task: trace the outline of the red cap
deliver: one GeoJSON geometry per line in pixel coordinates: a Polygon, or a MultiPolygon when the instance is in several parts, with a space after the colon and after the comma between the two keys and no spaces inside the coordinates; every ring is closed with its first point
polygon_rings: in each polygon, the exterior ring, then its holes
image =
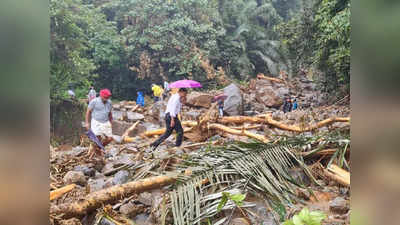
{"type": "Polygon", "coordinates": [[[100,96],[106,98],[108,98],[112,95],[110,90],[108,89],[102,89],[100,92],[100,96]]]}

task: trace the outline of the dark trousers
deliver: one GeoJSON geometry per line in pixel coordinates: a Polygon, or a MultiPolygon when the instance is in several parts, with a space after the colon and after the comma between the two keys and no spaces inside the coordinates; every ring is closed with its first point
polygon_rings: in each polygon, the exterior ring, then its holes
{"type": "Polygon", "coordinates": [[[180,120],[177,117],[173,118],[171,117],[169,113],[167,113],[165,117],[166,127],[166,132],[161,136],[154,142],[150,145],[156,147],[157,147],[166,139],[167,139],[172,133],[174,129],[177,133],[176,146],[180,146],[182,144],[183,136],[183,128],[182,128],[180,120]],[[175,120],[175,124],[172,128],[170,125],[171,125],[171,119],[173,119],[175,120]]]}

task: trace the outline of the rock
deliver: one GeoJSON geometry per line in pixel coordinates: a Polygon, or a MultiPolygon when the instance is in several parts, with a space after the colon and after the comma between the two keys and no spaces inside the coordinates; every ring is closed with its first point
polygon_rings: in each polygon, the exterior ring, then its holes
{"type": "Polygon", "coordinates": [[[119,211],[123,214],[128,216],[129,217],[133,217],[137,215],[139,213],[143,213],[146,209],[146,207],[145,206],[141,204],[137,205],[132,202],[128,202],[128,203],[122,205],[119,209],[119,211]]]}
{"type": "Polygon", "coordinates": [[[186,112],[184,113],[184,117],[188,120],[193,120],[198,121],[196,120],[200,117],[201,113],[196,111],[188,111],[190,112],[186,112]]]}
{"type": "Polygon", "coordinates": [[[148,192],[144,192],[142,193],[138,196],[138,201],[139,201],[145,205],[150,206],[152,205],[152,199],[153,201],[152,194],[148,192]]]}
{"type": "Polygon", "coordinates": [[[277,86],[282,84],[276,84],[267,80],[258,80],[255,91],[256,93],[256,99],[259,103],[263,104],[268,107],[277,108],[279,108],[283,103],[284,96],[289,94],[289,90],[287,87],[283,86],[277,86]]]}
{"type": "Polygon", "coordinates": [[[342,197],[337,197],[329,203],[329,207],[332,212],[340,214],[345,214],[349,209],[349,207],[346,200],[342,197]]]}
{"type": "Polygon", "coordinates": [[[82,224],[79,219],[75,218],[70,218],[72,219],[64,220],[60,220],[60,225],[82,225],[82,224]]]}
{"type": "Polygon", "coordinates": [[[103,225],[117,225],[106,218],[104,216],[100,221],[100,223],[98,224],[103,225]]]}
{"type": "Polygon", "coordinates": [[[112,110],[113,121],[114,120],[123,120],[123,112],[119,110],[112,110]]]}
{"type": "Polygon", "coordinates": [[[224,93],[227,97],[224,102],[224,112],[228,113],[229,116],[232,116],[243,115],[243,101],[241,92],[239,88],[233,83],[228,86],[224,88],[224,93]]]}
{"type": "Polygon", "coordinates": [[[306,186],[310,185],[311,182],[309,178],[301,168],[294,168],[289,170],[289,174],[295,181],[296,182],[300,184],[304,184],[306,186]]]}
{"type": "Polygon", "coordinates": [[[230,225],[250,225],[250,223],[244,218],[236,218],[232,220],[229,224],[230,225]]]}
{"type": "Polygon", "coordinates": [[[84,186],[86,185],[86,179],[84,173],[81,171],[70,171],[66,173],[63,179],[64,183],[66,184],[70,184],[74,183],[79,185],[84,186]]]}
{"type": "Polygon", "coordinates": [[[253,111],[244,111],[244,115],[247,116],[253,116],[257,114],[257,112],[253,111]]]}
{"type": "Polygon", "coordinates": [[[130,175],[128,171],[124,170],[121,170],[119,171],[114,175],[113,180],[114,181],[112,181],[114,185],[122,184],[126,183],[129,179],[129,175],[130,175]]]}
{"type": "Polygon", "coordinates": [[[131,125],[132,124],[124,121],[121,121],[114,119],[112,123],[112,132],[115,136],[116,135],[122,136],[126,129],[128,129],[131,125]]]}
{"type": "Polygon", "coordinates": [[[152,105],[148,111],[149,115],[154,119],[158,121],[161,121],[163,116],[166,109],[166,102],[160,101],[158,101],[152,105]]]}
{"type": "Polygon", "coordinates": [[[97,179],[89,179],[88,184],[90,192],[94,192],[99,190],[104,189],[105,185],[105,183],[104,178],[101,178],[97,179]]]}
{"type": "Polygon", "coordinates": [[[129,112],[131,111],[127,112],[127,119],[130,121],[135,121],[144,119],[144,115],[139,113],[133,112],[129,112]]]}
{"type": "Polygon", "coordinates": [[[197,92],[191,92],[191,93],[187,95],[187,102],[192,105],[206,108],[210,108],[211,106],[211,102],[213,98],[213,96],[209,94],[205,93],[197,92]]]}
{"type": "Polygon", "coordinates": [[[88,166],[84,165],[78,165],[74,167],[74,171],[79,171],[83,172],[85,176],[87,176],[91,177],[95,176],[95,174],[96,170],[93,168],[89,168],[88,166]]]}

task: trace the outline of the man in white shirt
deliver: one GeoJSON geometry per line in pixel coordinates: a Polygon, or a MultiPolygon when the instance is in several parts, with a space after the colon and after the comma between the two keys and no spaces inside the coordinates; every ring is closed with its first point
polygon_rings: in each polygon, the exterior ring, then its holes
{"type": "Polygon", "coordinates": [[[185,103],[186,96],[188,91],[184,88],[180,88],[178,92],[170,97],[169,102],[168,100],[167,108],[165,113],[166,131],[162,136],[150,145],[152,148],[152,150],[154,150],[166,139],[172,134],[173,130],[175,130],[176,131],[178,135],[176,141],[176,146],[180,146],[182,144],[183,136],[183,129],[180,121],[177,117],[181,109],[182,105],[182,103],[185,103]]]}

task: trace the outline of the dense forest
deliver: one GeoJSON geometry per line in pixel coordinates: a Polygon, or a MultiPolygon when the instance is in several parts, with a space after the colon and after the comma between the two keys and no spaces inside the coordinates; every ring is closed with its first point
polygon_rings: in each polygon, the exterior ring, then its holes
{"type": "Polygon", "coordinates": [[[164,80],[171,81],[186,78],[200,81],[207,88],[217,88],[225,85],[230,81],[245,82],[261,73],[271,76],[278,76],[283,70],[291,77],[305,74],[319,85],[321,90],[331,93],[332,97],[337,98],[349,93],[350,73],[350,0],[345,0],[50,0],[51,44],[50,50],[51,72],[50,85],[52,99],[64,98],[69,87],[74,89],[78,97],[84,97],[92,84],[97,90],[105,87],[111,89],[114,99],[135,99],[137,90],[142,90],[149,94],[151,83],[160,83],[164,80]]]}

